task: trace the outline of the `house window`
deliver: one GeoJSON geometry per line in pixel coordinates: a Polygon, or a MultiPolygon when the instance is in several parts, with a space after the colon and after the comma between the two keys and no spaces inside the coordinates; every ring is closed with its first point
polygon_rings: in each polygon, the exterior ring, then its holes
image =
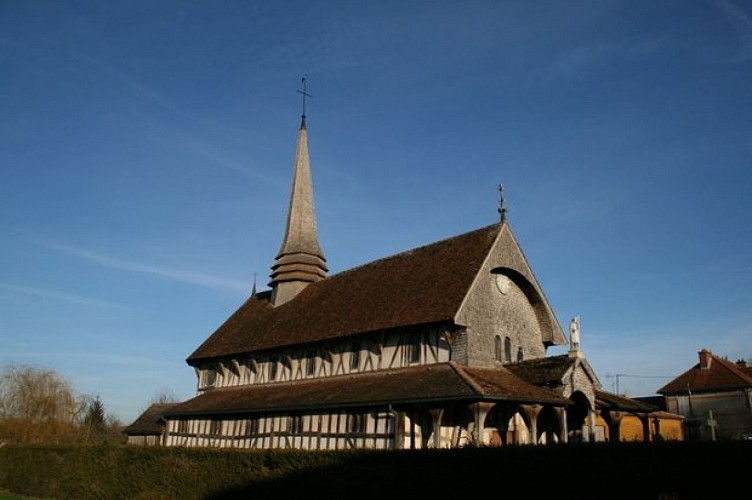
{"type": "Polygon", "coordinates": [[[363,433],[365,430],[365,419],[363,414],[357,413],[348,414],[348,432],[353,433],[363,433]]]}
{"type": "Polygon", "coordinates": [[[258,434],[259,422],[257,418],[251,418],[246,420],[245,431],[245,436],[248,437],[258,434]]]}
{"type": "Polygon", "coordinates": [[[186,419],[180,419],[182,420],[178,420],[178,423],[177,432],[181,434],[188,434],[189,430],[189,421],[186,419]]]}
{"type": "Polygon", "coordinates": [[[276,380],[278,368],[278,359],[277,357],[273,357],[269,359],[269,380],[272,381],[276,380]]]}
{"type": "Polygon", "coordinates": [[[302,432],[302,415],[292,415],[289,420],[289,432],[293,434],[298,434],[302,432]]]}
{"type": "Polygon", "coordinates": [[[501,337],[498,335],[496,336],[495,337],[495,358],[496,360],[501,362],[503,360],[502,355],[502,341],[501,337]]]}
{"type": "Polygon", "coordinates": [[[217,374],[215,370],[213,369],[207,369],[205,372],[205,386],[208,387],[213,387],[216,383],[217,374]]]}
{"type": "Polygon", "coordinates": [[[216,419],[214,419],[210,421],[209,432],[209,434],[213,436],[219,436],[221,433],[221,421],[216,419]]]}
{"type": "Polygon", "coordinates": [[[306,375],[311,376],[315,374],[316,362],[317,355],[315,350],[308,350],[305,355],[306,369],[306,375]]]}
{"type": "Polygon", "coordinates": [[[350,370],[357,370],[360,365],[360,344],[356,341],[352,346],[350,360],[350,370]]]}
{"type": "Polygon", "coordinates": [[[419,363],[421,358],[421,339],[419,336],[410,339],[409,343],[409,347],[408,358],[410,363],[419,363]]]}
{"type": "Polygon", "coordinates": [[[506,362],[511,362],[512,358],[512,354],[511,353],[512,349],[511,344],[511,340],[508,336],[504,338],[504,357],[506,362]]]}

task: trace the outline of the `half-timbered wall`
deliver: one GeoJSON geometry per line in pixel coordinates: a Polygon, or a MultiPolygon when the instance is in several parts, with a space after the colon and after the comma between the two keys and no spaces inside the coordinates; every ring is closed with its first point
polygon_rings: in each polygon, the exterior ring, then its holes
{"type": "Polygon", "coordinates": [[[331,342],[294,348],[289,351],[266,352],[235,359],[223,360],[205,364],[198,369],[198,393],[214,388],[261,384],[332,376],[445,362],[451,359],[450,341],[446,331],[438,327],[419,330],[407,330],[364,337],[357,337],[331,342]]]}
{"type": "Polygon", "coordinates": [[[232,418],[208,417],[197,419],[172,419],[167,422],[166,446],[175,446],[239,448],[256,448],[260,449],[277,448],[315,449],[320,450],[361,448],[372,449],[392,449],[394,445],[394,419],[387,409],[373,409],[361,412],[344,411],[325,413],[232,416],[232,418]]]}
{"type": "Polygon", "coordinates": [[[127,444],[131,445],[152,446],[157,446],[162,444],[162,435],[129,435],[127,439],[127,444]]]}

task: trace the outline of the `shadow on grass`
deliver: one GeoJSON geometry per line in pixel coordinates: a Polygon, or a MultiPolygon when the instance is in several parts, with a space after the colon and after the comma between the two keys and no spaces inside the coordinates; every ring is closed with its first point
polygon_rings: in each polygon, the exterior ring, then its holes
{"type": "Polygon", "coordinates": [[[294,472],[278,478],[255,482],[217,492],[207,498],[215,500],[258,497],[258,495],[369,495],[390,496],[400,498],[431,495],[491,493],[497,497],[519,492],[521,497],[536,498],[547,495],[557,498],[632,500],[648,499],[669,500],[704,498],[730,498],[734,481],[745,491],[746,478],[742,474],[748,470],[752,454],[752,444],[718,446],[714,443],[673,443],[635,444],[620,444],[533,446],[448,450],[395,451],[354,454],[345,462],[294,472]]]}

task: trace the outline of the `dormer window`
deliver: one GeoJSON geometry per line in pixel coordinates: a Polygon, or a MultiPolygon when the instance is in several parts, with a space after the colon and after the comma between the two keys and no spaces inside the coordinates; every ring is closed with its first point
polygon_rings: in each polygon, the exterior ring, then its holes
{"type": "Polygon", "coordinates": [[[217,372],[214,368],[210,368],[205,371],[205,386],[208,387],[214,387],[216,383],[217,376],[217,372]]]}
{"type": "Polygon", "coordinates": [[[269,364],[268,369],[269,381],[273,381],[276,380],[277,376],[278,368],[278,358],[276,357],[271,357],[268,362],[269,364]]]}
{"type": "Polygon", "coordinates": [[[365,430],[365,419],[363,414],[359,413],[349,413],[347,419],[347,425],[349,433],[363,433],[365,430]]]}
{"type": "Polygon", "coordinates": [[[306,376],[312,376],[315,374],[317,353],[315,350],[307,350],[305,356],[306,376]]]}
{"type": "Polygon", "coordinates": [[[358,342],[354,342],[352,345],[350,357],[350,370],[357,370],[360,365],[360,345],[358,342]]]}
{"type": "Polygon", "coordinates": [[[419,363],[421,358],[421,338],[418,336],[411,338],[408,347],[408,359],[410,363],[419,363]]]}

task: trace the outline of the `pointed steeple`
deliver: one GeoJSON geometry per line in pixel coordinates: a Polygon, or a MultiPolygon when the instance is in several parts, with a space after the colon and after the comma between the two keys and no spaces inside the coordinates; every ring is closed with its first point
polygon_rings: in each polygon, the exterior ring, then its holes
{"type": "Polygon", "coordinates": [[[292,186],[285,235],[279,252],[271,269],[272,305],[278,306],[292,299],[309,284],[325,278],[327,271],[326,260],[320,247],[318,239],[307,138],[306,122],[304,112],[299,131],[292,186]]]}

